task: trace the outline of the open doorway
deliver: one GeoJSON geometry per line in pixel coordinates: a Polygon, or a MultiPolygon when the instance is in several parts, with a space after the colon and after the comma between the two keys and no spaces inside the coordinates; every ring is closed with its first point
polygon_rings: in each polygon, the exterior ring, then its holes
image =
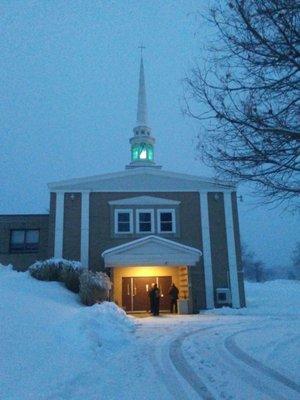
{"type": "Polygon", "coordinates": [[[153,283],[156,283],[160,289],[161,294],[160,305],[160,311],[169,311],[169,301],[168,292],[170,287],[172,283],[172,276],[163,276],[155,277],[151,276],[149,277],[122,277],[122,304],[125,311],[130,312],[145,312],[149,311],[149,291],[153,283]]]}

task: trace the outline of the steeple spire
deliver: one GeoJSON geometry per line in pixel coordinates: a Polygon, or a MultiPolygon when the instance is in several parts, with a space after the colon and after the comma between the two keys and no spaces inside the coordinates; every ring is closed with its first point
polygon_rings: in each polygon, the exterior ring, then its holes
{"type": "MultiPolygon", "coordinates": [[[[138,102],[137,109],[137,126],[146,126],[148,125],[147,104],[146,96],[145,79],[144,72],[143,57],[141,53],[139,80],[138,102]]],[[[141,46],[141,51],[143,48],[143,46],[141,46]]]]}
{"type": "Polygon", "coordinates": [[[139,77],[138,102],[137,107],[137,119],[136,126],[133,130],[134,134],[130,139],[131,149],[131,163],[125,167],[127,168],[148,167],[161,168],[160,166],[156,166],[154,160],[154,146],[155,140],[153,136],[151,136],[151,130],[148,125],[147,104],[146,97],[145,78],[144,69],[143,56],[142,52],[145,47],[142,44],[139,48],[141,49],[141,53],[139,77]]]}

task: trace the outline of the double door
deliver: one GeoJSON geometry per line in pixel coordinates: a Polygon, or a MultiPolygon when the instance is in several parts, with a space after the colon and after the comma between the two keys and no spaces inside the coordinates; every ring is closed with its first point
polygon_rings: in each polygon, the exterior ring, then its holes
{"type": "Polygon", "coordinates": [[[149,291],[153,283],[157,284],[160,290],[161,297],[160,298],[160,310],[164,311],[169,310],[170,300],[168,295],[168,291],[172,283],[172,276],[162,276],[160,277],[122,277],[122,304],[124,309],[128,312],[145,311],[149,311],[150,306],[149,295],[149,291]]]}

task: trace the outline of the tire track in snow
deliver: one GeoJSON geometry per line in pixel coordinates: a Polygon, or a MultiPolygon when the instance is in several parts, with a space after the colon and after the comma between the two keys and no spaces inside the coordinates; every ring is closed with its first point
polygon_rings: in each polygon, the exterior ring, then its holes
{"type": "MultiPolygon", "coordinates": [[[[179,373],[189,384],[198,394],[202,399],[207,400],[216,400],[209,388],[203,381],[200,376],[196,373],[193,367],[189,364],[184,355],[182,347],[184,341],[190,337],[197,334],[205,331],[214,330],[215,328],[224,327],[224,324],[217,324],[219,325],[210,326],[195,330],[187,334],[183,334],[178,337],[171,343],[169,351],[170,351],[170,357],[175,367],[179,373]]],[[[257,378],[251,377],[248,374],[244,377],[255,387],[260,386],[263,391],[264,392],[271,396],[271,398],[286,399],[286,397],[282,397],[271,390],[268,391],[264,384],[257,378]]],[[[226,340],[231,337],[241,332],[240,331],[230,335],[231,336],[225,338],[224,345],[226,340]]],[[[235,326],[244,324],[244,322],[234,324],[235,326]]],[[[244,329],[243,333],[254,329],[244,329]]],[[[243,373],[240,370],[239,373],[243,373]]]]}
{"type": "Polygon", "coordinates": [[[181,335],[172,342],[171,342],[169,350],[170,359],[178,372],[188,383],[196,392],[203,400],[215,400],[215,398],[211,392],[199,376],[194,370],[192,366],[188,363],[183,353],[182,346],[184,340],[193,335],[201,332],[217,328],[224,325],[222,324],[201,328],[193,331],[189,333],[185,333],[181,335]]]}
{"type": "Polygon", "coordinates": [[[159,379],[163,380],[164,384],[170,395],[173,399],[180,400],[189,400],[193,397],[189,394],[187,394],[185,389],[179,379],[176,373],[173,369],[174,367],[168,356],[168,340],[166,340],[164,336],[156,337],[154,352],[148,348],[148,357],[150,360],[156,374],[159,379]],[[163,338],[163,340],[160,339],[163,338]],[[159,339],[159,341],[156,340],[159,339]]]}
{"type": "MultiPolygon", "coordinates": [[[[161,341],[155,351],[156,357],[152,360],[152,364],[156,369],[158,376],[163,379],[169,392],[174,399],[183,400],[193,398],[186,395],[186,390],[188,393],[188,387],[193,388],[193,393],[198,395],[202,400],[216,400],[219,396],[215,396],[201,378],[195,371],[193,366],[187,361],[183,351],[183,342],[190,337],[205,331],[213,330],[217,328],[224,327],[224,324],[208,326],[199,329],[195,329],[190,332],[183,332],[173,340],[165,340],[161,341]],[[184,383],[188,385],[185,391],[183,385],[175,371],[184,379],[184,383]],[[173,366],[173,372],[170,367],[173,366]]],[[[248,366],[252,367],[251,369],[259,373],[264,372],[264,376],[275,379],[276,382],[283,383],[293,391],[296,387],[297,394],[300,389],[298,384],[285,377],[276,371],[266,366],[254,359],[254,362],[245,362],[246,356],[251,357],[237,346],[234,340],[235,336],[240,333],[258,329],[249,328],[234,333],[230,332],[230,336],[225,337],[223,343],[225,349],[237,360],[248,366]]],[[[237,371],[246,378],[253,387],[260,388],[265,393],[273,398],[286,399],[286,398],[266,387],[266,382],[252,375],[250,371],[237,371]]],[[[243,325],[245,321],[233,324],[231,326],[243,325]]],[[[268,322],[265,320],[260,322],[268,322]]],[[[250,323],[247,320],[246,324],[250,323]]]]}
{"type": "Polygon", "coordinates": [[[283,375],[277,371],[265,365],[261,362],[251,356],[243,350],[236,344],[235,337],[241,333],[250,331],[255,330],[259,330],[260,328],[255,329],[249,329],[240,331],[235,333],[231,335],[225,339],[224,344],[225,348],[236,358],[249,366],[254,369],[273,379],[287,387],[295,391],[300,394],[300,385],[283,375]]]}
{"type": "Polygon", "coordinates": [[[150,360],[153,367],[159,379],[163,380],[166,388],[173,399],[180,400],[190,400],[194,399],[215,400],[215,397],[207,397],[207,389],[204,397],[204,387],[199,379],[201,379],[194,372],[186,371],[191,368],[185,359],[176,357],[176,362],[174,358],[175,353],[170,350],[178,340],[183,341],[186,337],[199,331],[216,328],[216,326],[210,326],[199,329],[195,329],[191,332],[183,331],[181,329],[181,334],[174,339],[175,332],[171,330],[167,331],[160,335],[155,337],[155,343],[148,342],[147,350],[145,352],[150,360]],[[201,394],[198,392],[201,386],[201,394]],[[191,378],[193,373],[193,383],[191,378]],[[184,368],[183,364],[186,364],[184,368]]]}

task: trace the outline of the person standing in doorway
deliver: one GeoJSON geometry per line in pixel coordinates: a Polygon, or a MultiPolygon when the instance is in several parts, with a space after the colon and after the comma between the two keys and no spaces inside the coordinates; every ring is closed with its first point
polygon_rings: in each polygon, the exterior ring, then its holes
{"type": "Polygon", "coordinates": [[[152,282],[151,287],[148,293],[150,305],[150,311],[149,311],[152,315],[154,312],[154,287],[155,283],[153,283],[152,282]]]}
{"type": "Polygon", "coordinates": [[[173,282],[170,288],[168,293],[170,297],[170,313],[173,313],[175,306],[175,313],[178,313],[177,301],[179,297],[179,291],[177,287],[176,287],[174,283],[173,282]]]}
{"type": "Polygon", "coordinates": [[[153,289],[153,315],[155,316],[159,316],[159,312],[160,294],[160,290],[157,284],[155,282],[153,289]]]}

